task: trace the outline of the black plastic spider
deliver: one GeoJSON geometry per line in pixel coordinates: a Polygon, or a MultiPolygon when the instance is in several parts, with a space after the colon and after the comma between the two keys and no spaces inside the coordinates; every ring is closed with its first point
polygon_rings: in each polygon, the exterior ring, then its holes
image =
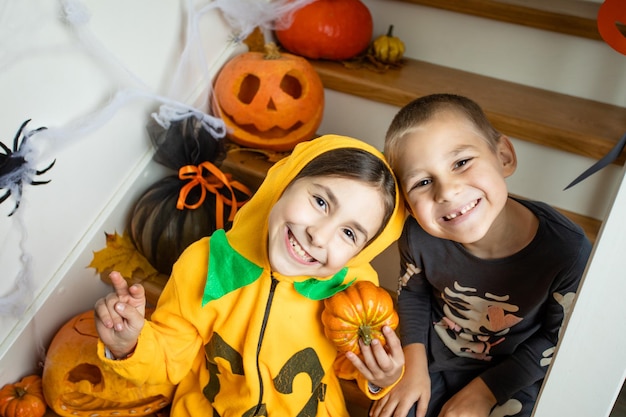
{"type": "Polygon", "coordinates": [[[19,207],[21,199],[23,184],[40,185],[49,183],[51,181],[36,181],[35,176],[43,174],[52,168],[56,161],[55,159],[49,166],[41,170],[34,169],[25,158],[25,145],[31,136],[40,131],[46,129],[46,127],[40,127],[23,135],[21,143],[19,145],[19,139],[24,129],[31,119],[27,119],[20,127],[14,138],[12,150],[0,141],[0,147],[4,150],[4,154],[0,153],[0,189],[4,189],[8,190],[0,197],[0,204],[9,198],[12,194],[15,201],[15,207],[7,216],[12,216],[19,207]]]}

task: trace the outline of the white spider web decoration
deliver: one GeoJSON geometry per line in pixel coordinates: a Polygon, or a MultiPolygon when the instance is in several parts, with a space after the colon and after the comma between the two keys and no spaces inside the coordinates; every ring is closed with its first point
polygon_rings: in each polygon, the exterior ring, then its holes
{"type": "MultiPolygon", "coordinates": [[[[79,0],[59,0],[62,12],[59,16],[71,28],[71,32],[87,54],[103,64],[107,71],[118,73],[125,82],[105,105],[60,127],[51,127],[36,133],[20,151],[27,155],[27,164],[34,169],[48,166],[61,150],[75,145],[84,137],[107,124],[119,110],[131,103],[140,100],[160,104],[160,109],[151,116],[166,128],[170,122],[191,116],[200,119],[207,130],[223,131],[223,122],[208,113],[211,82],[216,63],[222,64],[235,53],[243,52],[241,41],[258,26],[267,34],[274,28],[283,27],[289,24],[291,13],[314,0],[279,0],[275,1],[257,0],[215,0],[199,8],[195,6],[195,0],[185,0],[186,16],[184,47],[166,95],[157,95],[145,82],[126,67],[123,62],[103,45],[90,29],[91,13],[79,0]],[[232,43],[226,46],[219,57],[214,62],[207,62],[198,28],[200,19],[204,14],[218,10],[232,29],[231,36],[232,43]]],[[[27,195],[31,187],[25,183],[20,207],[10,219],[14,233],[20,237],[18,242],[0,242],[0,246],[11,243],[18,256],[19,272],[12,278],[12,288],[0,297],[0,316],[20,317],[32,304],[37,290],[33,274],[33,256],[30,251],[29,239],[37,238],[37,231],[29,229],[24,215],[29,206],[27,195]]],[[[29,43],[29,36],[23,36],[26,45],[18,51],[14,49],[8,53],[1,47],[4,41],[0,39],[0,70],[37,54],[67,53],[67,45],[60,44],[43,47],[34,43],[29,43]]],[[[39,24],[44,15],[36,8],[25,18],[29,23],[10,21],[15,2],[0,2],[0,22],[4,24],[6,31],[13,31],[17,37],[39,24]]],[[[4,203],[12,204],[11,198],[4,203]]]]}

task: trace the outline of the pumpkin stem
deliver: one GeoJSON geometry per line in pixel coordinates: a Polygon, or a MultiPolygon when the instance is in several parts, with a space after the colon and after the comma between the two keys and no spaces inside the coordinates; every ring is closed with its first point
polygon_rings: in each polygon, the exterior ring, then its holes
{"type": "Polygon", "coordinates": [[[26,395],[27,393],[27,392],[24,388],[17,386],[15,387],[14,388],[16,397],[20,398],[26,395]]]}
{"type": "Polygon", "coordinates": [[[388,30],[387,35],[388,37],[392,37],[393,31],[394,26],[392,25],[390,25],[388,30]]]}
{"type": "Polygon", "coordinates": [[[274,42],[270,42],[270,43],[265,44],[265,54],[264,58],[268,60],[277,59],[281,57],[278,47],[274,42]]]}
{"type": "Polygon", "coordinates": [[[358,330],[358,334],[359,336],[366,346],[369,346],[372,341],[372,330],[370,326],[368,325],[361,325],[358,330]]]}

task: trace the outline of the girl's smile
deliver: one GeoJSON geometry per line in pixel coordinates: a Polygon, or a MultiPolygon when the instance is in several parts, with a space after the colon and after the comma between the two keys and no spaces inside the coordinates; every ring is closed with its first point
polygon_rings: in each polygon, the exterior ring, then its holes
{"type": "Polygon", "coordinates": [[[287,276],[327,277],[336,274],[355,256],[359,253],[376,234],[383,222],[384,210],[380,190],[357,180],[331,176],[303,177],[290,185],[272,208],[268,222],[268,256],[272,270],[287,276]]]}
{"type": "Polygon", "coordinates": [[[309,254],[299,243],[292,234],[288,228],[287,231],[286,236],[288,240],[287,247],[292,249],[291,252],[292,256],[298,261],[306,265],[312,265],[318,261],[309,254]]]}

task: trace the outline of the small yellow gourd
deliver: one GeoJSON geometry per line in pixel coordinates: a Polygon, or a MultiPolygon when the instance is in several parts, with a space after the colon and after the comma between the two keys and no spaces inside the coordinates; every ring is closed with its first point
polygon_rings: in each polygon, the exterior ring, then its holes
{"type": "Polygon", "coordinates": [[[397,37],[393,36],[393,25],[390,26],[387,34],[378,36],[372,43],[371,52],[377,61],[387,64],[397,64],[402,60],[405,50],[405,46],[402,40],[397,37]]]}

